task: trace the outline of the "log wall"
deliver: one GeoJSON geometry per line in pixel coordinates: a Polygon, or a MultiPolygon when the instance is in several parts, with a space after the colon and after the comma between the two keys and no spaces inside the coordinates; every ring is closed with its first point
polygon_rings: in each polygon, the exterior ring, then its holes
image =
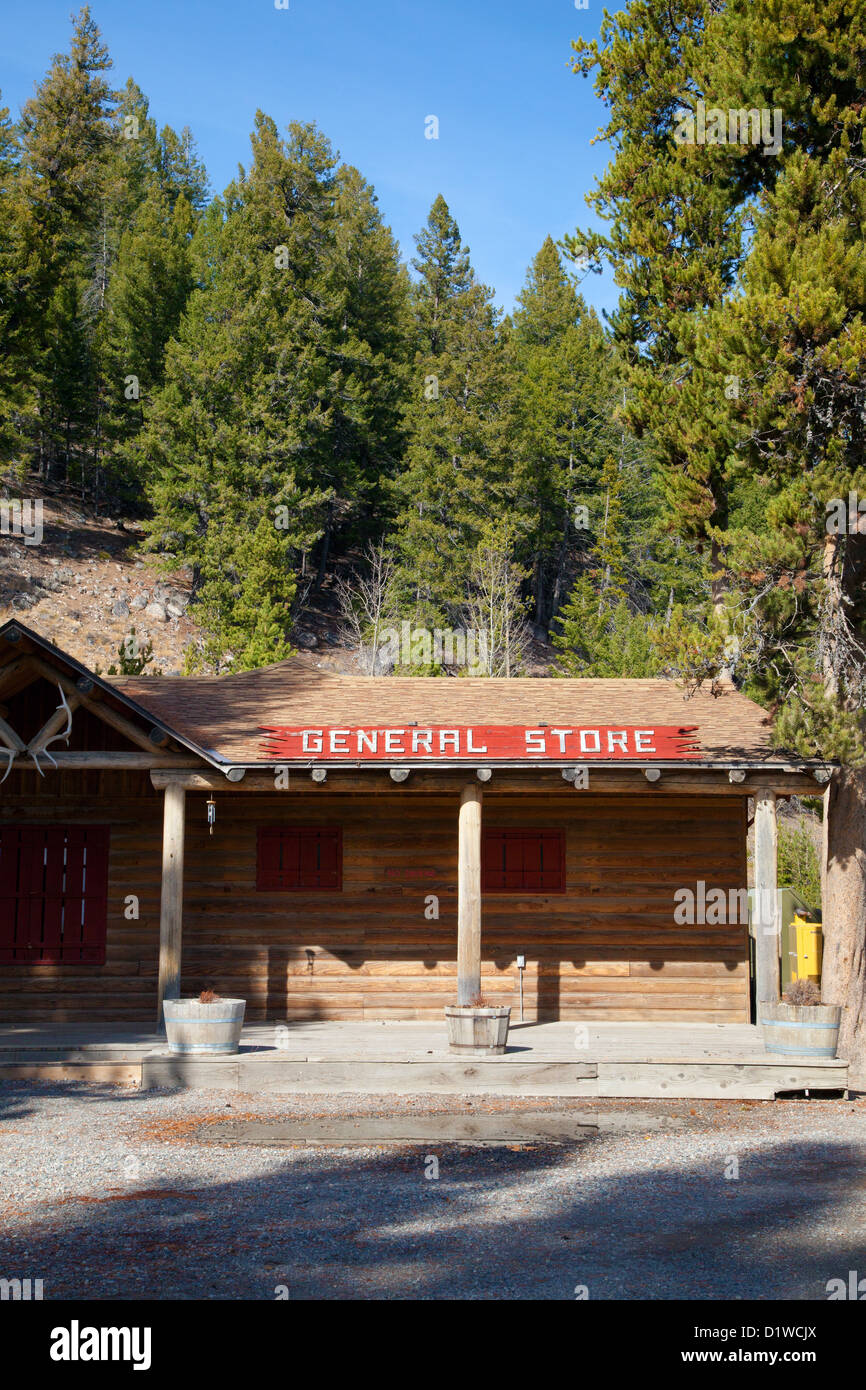
{"type": "MultiPolygon", "coordinates": [[[[435,1019],[456,994],[457,782],[453,796],[387,789],[374,795],[342,794],[327,786],[298,795],[218,793],[216,832],[208,836],[203,794],[187,795],[182,992],[209,987],[247,998],[247,1019],[435,1019]],[[343,829],[343,892],[258,893],[255,886],[257,824],[340,824],[343,829]],[[438,899],[438,919],[431,918],[430,894],[438,899]]],[[[749,1018],[748,941],[745,925],[691,926],[674,923],[674,891],[698,882],[728,890],[746,887],[745,799],[725,796],[602,796],[568,790],[566,794],[484,794],[483,826],[566,828],[567,893],[546,896],[484,895],[482,915],[482,989],[493,1003],[512,1003],[519,1018],[516,955],[525,954],[524,1002],[526,1019],[742,1022],[749,1018]]],[[[107,957],[105,966],[0,965],[0,1011],[8,1020],[137,1021],[154,1024],[158,963],[162,794],[152,790],[147,774],[69,773],[37,787],[30,773],[2,797],[3,822],[87,821],[111,824],[107,957]],[[138,897],[138,920],[125,916],[130,894],[138,897]]]]}

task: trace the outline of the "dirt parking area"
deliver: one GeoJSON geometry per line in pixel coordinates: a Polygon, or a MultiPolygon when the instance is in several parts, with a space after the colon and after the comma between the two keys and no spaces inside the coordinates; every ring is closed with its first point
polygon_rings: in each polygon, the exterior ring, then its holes
{"type": "Polygon", "coordinates": [[[2,1082],[0,1097],[0,1277],[42,1278],[45,1299],[553,1299],[828,1299],[828,1281],[866,1273],[866,1100],[789,1100],[762,1102],[503,1100],[495,1097],[257,1096],[209,1091],[146,1092],[96,1085],[2,1082]],[[422,1134],[416,1141],[383,1139],[383,1133],[422,1134]]]}

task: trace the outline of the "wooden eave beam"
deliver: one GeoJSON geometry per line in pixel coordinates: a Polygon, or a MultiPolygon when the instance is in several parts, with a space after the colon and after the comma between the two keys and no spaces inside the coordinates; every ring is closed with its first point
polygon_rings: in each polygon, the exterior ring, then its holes
{"type": "MultiPolygon", "coordinates": [[[[181,778],[188,776],[197,765],[182,757],[153,750],[149,753],[140,752],[59,751],[49,750],[57,771],[76,770],[100,770],[111,771],[160,769],[173,772],[181,778]]],[[[36,766],[30,757],[14,761],[12,771],[36,771],[36,766]]]]}
{"type": "MultiPolygon", "coordinates": [[[[743,783],[730,784],[725,766],[717,772],[667,773],[655,784],[648,783],[640,769],[606,775],[590,771],[589,788],[579,791],[562,781],[559,765],[548,768],[527,768],[525,772],[497,772],[490,786],[490,794],[517,794],[538,790],[562,795],[572,801],[577,797],[612,793],[655,798],[671,795],[753,796],[769,787],[779,795],[821,796],[823,789],[808,773],[763,772],[749,775],[743,783]]],[[[320,796],[342,792],[365,792],[373,795],[394,794],[419,796],[429,792],[453,792],[465,784],[466,769],[428,771],[415,767],[412,777],[397,787],[390,779],[387,766],[361,771],[329,767],[325,784],[312,783],[309,766],[289,766],[289,789],[275,786],[277,767],[271,772],[247,771],[241,781],[229,781],[223,771],[201,769],[191,772],[155,771],[151,779],[155,787],[162,789],[172,781],[180,781],[188,791],[209,791],[316,795],[320,796]]]]}
{"type": "Polygon", "coordinates": [[[146,752],[153,753],[154,745],[147,732],[143,732],[128,718],[111,709],[104,701],[95,699],[92,695],[83,694],[72,681],[39,658],[34,658],[34,667],[47,679],[56,682],[68,696],[74,695],[84,708],[146,752]]]}
{"type": "Polygon", "coordinates": [[[0,718],[0,738],[7,749],[18,753],[26,752],[26,746],[14,729],[7,723],[5,719],[0,718]]]}
{"type": "Polygon", "coordinates": [[[26,686],[31,676],[33,661],[32,655],[27,653],[19,656],[0,667],[0,690],[7,699],[26,686]]]}

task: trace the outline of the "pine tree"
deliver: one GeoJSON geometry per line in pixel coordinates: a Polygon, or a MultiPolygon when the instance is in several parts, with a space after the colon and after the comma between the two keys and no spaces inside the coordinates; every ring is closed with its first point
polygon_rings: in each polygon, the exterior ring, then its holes
{"type": "Polygon", "coordinates": [[[293,589],[317,542],[321,577],[334,536],[358,534],[399,454],[402,404],[399,365],[405,337],[405,283],[392,237],[381,221],[372,192],[354,169],[338,169],[329,142],[312,126],[292,125],[284,141],[270,118],[257,114],[251,164],[204,215],[193,240],[190,260],[200,284],[167,351],[164,386],[157,393],[133,452],[149,473],[152,544],[193,569],[197,603],[211,638],[203,659],[216,663],[228,649],[240,663],[280,658],[288,649],[293,589]],[[247,644],[237,623],[251,573],[256,574],[255,592],[272,596],[247,644]]]}
{"type": "Polygon", "coordinates": [[[419,277],[414,296],[417,347],[411,381],[411,398],[405,419],[408,438],[404,470],[398,486],[403,508],[396,527],[405,587],[417,614],[432,626],[457,613],[467,596],[473,553],[484,528],[505,514],[513,495],[508,452],[507,427],[510,370],[501,326],[488,289],[476,280],[458,228],[440,194],[417,241],[419,256],[412,264],[419,277]]]}
{"type": "Polygon", "coordinates": [[[64,477],[74,470],[91,429],[92,373],[85,295],[99,275],[99,227],[106,149],[110,140],[114,95],[103,75],[112,65],[87,6],[76,20],[69,54],[56,54],[50,71],[23,109],[20,124],[21,170],[19,182],[25,240],[24,294],[29,328],[28,361],[30,409],[20,423],[20,447],[47,477],[64,477]]]}
{"type": "Polygon", "coordinates": [[[323,262],[322,297],[318,318],[318,348],[327,366],[327,377],[320,392],[322,404],[329,403],[328,428],[317,466],[318,485],[331,488],[319,554],[317,582],[322,583],[335,538],[344,547],[380,534],[392,504],[392,488],[404,447],[403,420],[406,398],[409,341],[408,280],[390,229],[383,223],[373,189],[352,166],[340,166],[335,175],[331,235],[323,262]]]}
{"type": "Polygon", "coordinates": [[[183,198],[196,213],[202,212],[208,200],[210,186],[206,169],[198,154],[195,142],[189,127],[184,127],[179,135],[167,124],[159,135],[157,165],[161,189],[168,201],[172,212],[178,199],[183,198]]]}
{"type": "Polygon", "coordinates": [[[612,258],[625,291],[622,321],[632,324],[634,419],[652,433],[678,529],[712,547],[713,591],[706,609],[676,612],[664,642],[687,678],[731,673],[775,712],[778,743],[847,764],[831,783],[825,865],[825,998],[848,1005],[839,1045],[853,1058],[866,1057],[866,950],[866,865],[860,851],[866,830],[866,606],[866,538],[857,520],[835,533],[827,528],[827,503],[866,489],[862,400],[866,370],[863,125],[866,43],[861,6],[800,0],[760,16],[742,0],[721,6],[681,0],[662,12],[636,2],[603,29],[601,46],[581,52],[578,67],[599,69],[598,86],[612,104],[610,133],[617,155],[598,192],[598,209],[612,220],[610,233],[596,244],[612,258]],[[719,108],[780,110],[785,126],[773,155],[753,144],[678,144],[676,102],[695,106],[698,97],[719,108]],[[669,100],[662,102],[663,74],[674,53],[669,100]]]}
{"type": "Polygon", "coordinates": [[[17,461],[21,415],[26,413],[29,394],[26,368],[28,335],[28,319],[24,300],[27,286],[26,259],[26,226],[23,207],[19,192],[19,171],[17,139],[8,108],[0,105],[0,341],[4,345],[0,357],[0,466],[17,461]]]}
{"type": "Polygon", "coordinates": [[[516,300],[519,306],[514,315],[515,343],[521,347],[551,347],[557,345],[570,329],[574,329],[587,312],[585,304],[563,266],[560,254],[552,238],[548,235],[530,266],[523,289],[516,300]]]}
{"type": "Polygon", "coordinates": [[[616,440],[613,420],[616,369],[613,351],[594,313],[590,312],[565,271],[555,244],[549,236],[531,265],[514,316],[509,350],[514,364],[511,427],[520,536],[518,552],[531,571],[535,623],[547,628],[558,610],[570,582],[588,560],[586,516],[599,510],[602,462],[616,440]]]}
{"type": "Polygon", "coordinates": [[[616,678],[641,678],[657,674],[661,665],[656,646],[657,621],[644,612],[634,610],[629,604],[627,533],[624,500],[625,480],[615,460],[609,455],[601,470],[602,507],[587,565],[574,584],[557,619],[553,642],[559,653],[559,666],[565,674],[581,677],[616,678]]]}
{"type": "Polygon", "coordinates": [[[189,209],[202,207],[208,185],[188,131],[177,137],[168,127],[159,135],[144,96],[131,79],[122,92],[113,93],[105,76],[112,64],[88,7],[76,19],[69,53],[56,56],[47,75],[23,109],[8,178],[6,146],[0,136],[3,183],[0,197],[2,304],[6,306],[4,367],[0,370],[0,453],[21,468],[35,467],[49,480],[71,484],[94,503],[141,504],[140,479],[130,474],[120,446],[141,423],[142,399],[133,377],[152,391],[162,379],[162,347],[176,327],[191,280],[188,244],[194,223],[189,209]]]}
{"type": "Polygon", "coordinates": [[[98,439],[99,489],[132,508],[141,503],[144,481],[136,464],[135,438],[144,423],[149,406],[163,382],[166,345],[176,332],[193,285],[190,244],[194,226],[194,214],[183,194],[171,205],[153,181],[120,239],[112,263],[107,295],[99,323],[97,343],[101,389],[100,434],[98,439]]]}
{"type": "Polygon", "coordinates": [[[84,298],[89,314],[89,347],[93,368],[93,428],[89,445],[89,492],[98,505],[103,499],[135,510],[143,504],[143,480],[125,448],[142,426],[148,404],[163,379],[165,346],[176,330],[193,284],[191,238],[208,185],[188,131],[180,138],[168,127],[158,134],[145,97],[131,80],[122,94],[115,115],[113,137],[106,154],[98,245],[99,280],[84,298]]]}

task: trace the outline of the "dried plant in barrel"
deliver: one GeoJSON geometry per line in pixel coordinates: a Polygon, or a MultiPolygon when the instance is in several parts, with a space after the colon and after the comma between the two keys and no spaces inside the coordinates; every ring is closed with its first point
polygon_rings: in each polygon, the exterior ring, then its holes
{"type": "Polygon", "coordinates": [[[813,1007],[821,1004],[821,991],[812,979],[798,979],[791,982],[783,996],[784,1002],[797,1007],[813,1007]]]}

